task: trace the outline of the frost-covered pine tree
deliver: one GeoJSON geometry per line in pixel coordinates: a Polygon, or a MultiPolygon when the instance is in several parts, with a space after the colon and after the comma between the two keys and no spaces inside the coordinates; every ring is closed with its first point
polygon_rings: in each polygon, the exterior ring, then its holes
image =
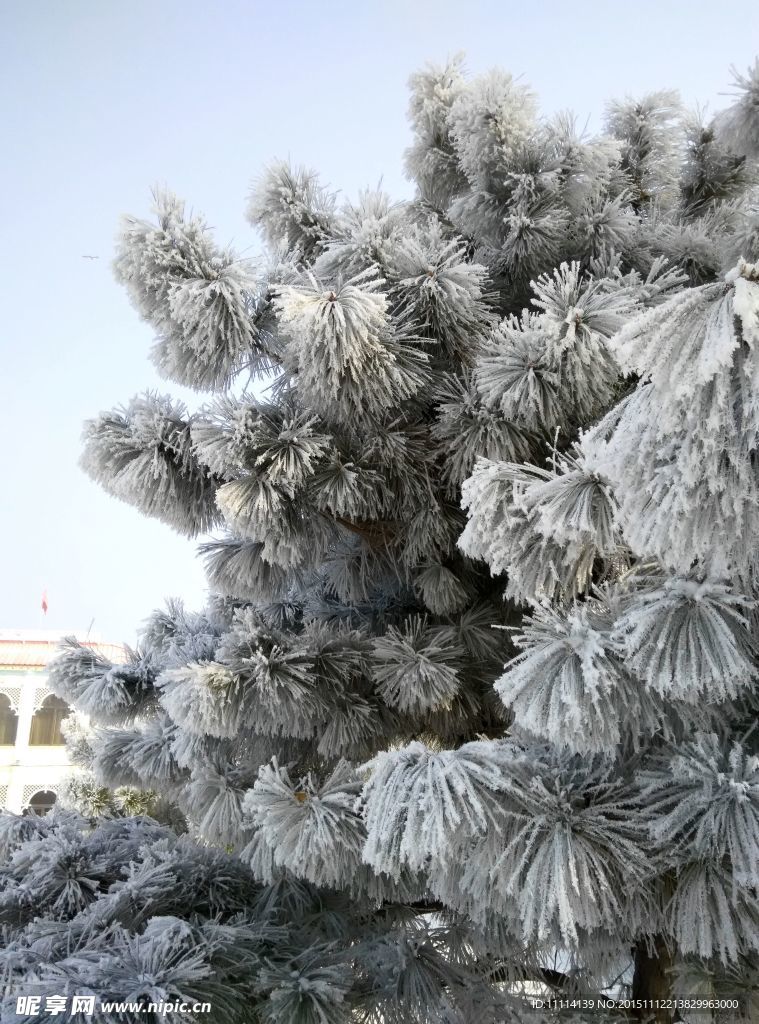
{"type": "Polygon", "coordinates": [[[218,1019],[283,1024],[455,1024],[546,1019],[525,1003],[525,992],[651,1000],[672,995],[739,998],[743,1015],[759,1012],[759,688],[756,632],[759,573],[759,65],[739,80],[734,105],[709,122],[683,113],[673,92],[610,104],[602,136],[584,138],[569,115],[542,119],[530,91],[499,70],[469,81],[457,60],[411,78],[414,141],[406,160],[417,198],[399,205],[373,190],[342,206],[311,172],[275,163],[254,186],[247,214],[269,246],[265,270],[239,259],[171,194],[156,194],[154,220],[124,220],[115,272],[157,338],[151,357],[163,375],[200,393],[193,413],[166,395],[146,394],[86,424],[83,468],[109,492],[190,537],[199,536],[212,597],[202,614],[174,605],[151,616],[127,665],[113,665],[72,642],[54,666],[50,685],[97,726],[77,752],[101,785],[150,789],[164,800],[159,817],[94,819],[74,811],[3,821],[0,914],[5,940],[0,959],[8,993],[84,992],[107,998],[211,1000],[218,1019]]]}

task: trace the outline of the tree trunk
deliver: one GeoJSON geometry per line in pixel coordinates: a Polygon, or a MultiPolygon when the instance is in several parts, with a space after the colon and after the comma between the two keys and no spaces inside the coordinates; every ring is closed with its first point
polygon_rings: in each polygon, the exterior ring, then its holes
{"type": "Polygon", "coordinates": [[[633,1012],[641,1021],[652,1020],[659,1024],[669,1024],[681,1018],[670,1010],[654,1005],[654,1001],[672,999],[672,980],[668,972],[673,963],[671,954],[663,940],[658,936],[654,941],[655,948],[653,957],[649,952],[645,942],[641,942],[635,947],[634,972],[631,996],[633,1000],[647,1001],[648,1005],[644,1005],[633,1012]]]}

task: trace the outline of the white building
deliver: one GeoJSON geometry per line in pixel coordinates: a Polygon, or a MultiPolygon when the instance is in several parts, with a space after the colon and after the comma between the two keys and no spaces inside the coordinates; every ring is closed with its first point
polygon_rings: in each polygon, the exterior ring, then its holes
{"type": "Polygon", "coordinates": [[[44,630],[0,630],[0,807],[18,813],[28,809],[45,814],[55,803],[62,779],[70,770],[61,730],[61,722],[72,710],[46,687],[47,665],[58,653],[58,643],[64,636],[75,635],[78,640],[113,661],[123,661],[123,649],[117,645],[103,643],[91,636],[44,630]]]}

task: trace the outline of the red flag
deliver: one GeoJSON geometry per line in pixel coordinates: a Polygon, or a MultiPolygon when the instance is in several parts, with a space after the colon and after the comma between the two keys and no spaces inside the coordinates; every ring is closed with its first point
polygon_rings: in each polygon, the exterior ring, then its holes
{"type": "Polygon", "coordinates": [[[41,606],[43,612],[46,616],[48,610],[47,591],[46,588],[43,592],[41,606]]]}

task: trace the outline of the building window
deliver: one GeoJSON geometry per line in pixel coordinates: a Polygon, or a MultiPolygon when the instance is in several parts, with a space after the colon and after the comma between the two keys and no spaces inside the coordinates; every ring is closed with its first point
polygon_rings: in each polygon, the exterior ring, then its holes
{"type": "Polygon", "coordinates": [[[35,814],[41,816],[48,814],[56,802],[56,793],[46,790],[42,790],[35,793],[30,799],[29,804],[24,813],[29,814],[35,814]]]}
{"type": "Polygon", "coordinates": [[[61,731],[61,723],[70,713],[70,709],[65,702],[56,696],[52,695],[46,697],[38,711],[33,715],[29,739],[29,745],[63,745],[64,741],[61,731]]]}
{"type": "Polygon", "coordinates": [[[18,719],[11,705],[10,700],[6,694],[0,694],[0,746],[15,746],[18,722],[18,719]]]}

